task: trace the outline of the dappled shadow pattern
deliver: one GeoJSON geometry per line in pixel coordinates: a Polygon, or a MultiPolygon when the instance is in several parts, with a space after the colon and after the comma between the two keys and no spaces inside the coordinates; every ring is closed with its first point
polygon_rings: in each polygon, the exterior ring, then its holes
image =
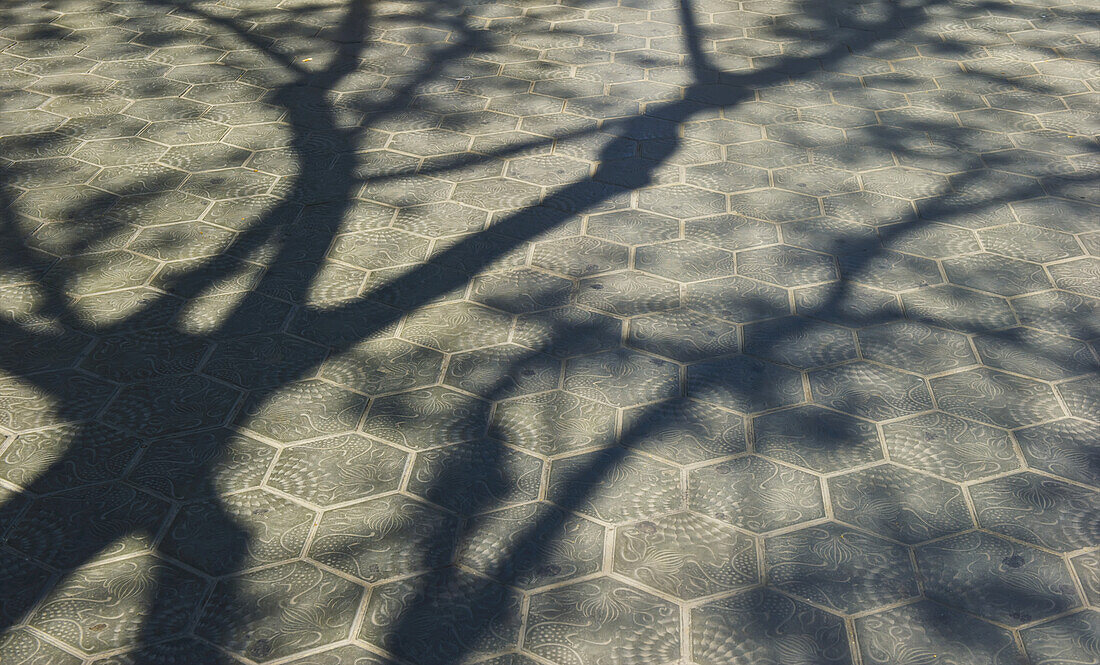
{"type": "Polygon", "coordinates": [[[26,663],[341,662],[629,664],[809,663],[988,662],[1040,661],[1095,652],[1097,581],[1098,269],[1095,10],[1004,2],[601,2],[585,3],[315,2],[73,2],[0,6],[2,230],[0,248],[0,659],[26,663]]]}

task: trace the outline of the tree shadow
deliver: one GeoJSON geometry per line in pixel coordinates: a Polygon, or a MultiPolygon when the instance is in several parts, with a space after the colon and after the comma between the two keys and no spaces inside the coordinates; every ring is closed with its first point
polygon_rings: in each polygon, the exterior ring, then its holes
{"type": "MultiPolygon", "coordinates": [[[[491,31],[471,29],[459,8],[443,3],[427,3],[421,16],[448,20],[456,40],[406,76],[403,88],[381,102],[355,101],[350,108],[364,117],[362,126],[346,121],[327,99],[343,79],[358,72],[363,52],[374,44],[365,4],[352,4],[331,38],[338,51],[320,72],[304,66],[300,57],[267,48],[266,37],[198,6],[181,8],[242,38],[292,79],[266,100],[284,109],[294,134],[289,147],[298,164],[298,179],[271,210],[233,239],[216,258],[201,260],[169,279],[163,291],[186,299],[248,268],[250,259],[264,253],[265,272],[209,333],[179,337],[200,345],[253,329],[276,289],[284,301],[301,304],[296,314],[313,330],[340,330],[339,336],[323,335],[333,357],[395,326],[405,313],[448,296],[511,251],[583,214],[617,208],[619,201],[655,183],[686,142],[675,129],[694,118],[756,101],[757,91],[782,82],[827,80],[833,65],[864,52],[870,54],[919,30],[944,3],[893,3],[886,8],[829,3],[809,4],[806,15],[778,29],[779,35],[801,42],[796,54],[759,59],[756,69],[723,71],[723,55],[711,50],[690,2],[677,6],[692,78],[681,99],[649,105],[644,114],[605,122],[595,173],[552,190],[540,203],[493,220],[489,229],[458,240],[415,267],[374,286],[365,296],[325,309],[310,307],[308,292],[363,183],[357,152],[373,128],[409,120],[417,93],[467,54],[492,51],[491,31]]],[[[17,201],[4,200],[3,265],[18,267],[41,301],[0,328],[8,352],[0,354],[4,369],[56,405],[56,421],[85,421],[106,405],[106,417],[141,434],[122,454],[124,468],[150,456],[145,449],[209,417],[240,424],[232,408],[243,396],[220,383],[173,380],[114,386],[27,360],[26,348],[41,355],[67,336],[110,335],[180,324],[163,310],[171,295],[153,299],[116,324],[91,328],[76,315],[65,294],[74,275],[58,268],[47,272],[18,230],[17,201]],[[188,399],[204,413],[179,408],[188,399]]],[[[370,638],[398,657],[422,663],[452,663],[506,644],[517,631],[518,600],[500,584],[515,586],[523,572],[548,566],[570,513],[578,511],[643,440],[662,425],[647,412],[621,433],[618,444],[594,456],[562,483],[572,491],[552,498],[557,508],[534,515],[483,579],[453,565],[412,580],[390,601],[403,607],[396,622],[370,638]]],[[[112,478],[109,483],[81,490],[95,469],[88,452],[99,449],[98,433],[83,425],[72,437],[65,454],[23,487],[32,507],[17,498],[0,505],[0,526],[9,524],[5,545],[48,564],[55,583],[104,553],[119,554],[155,543],[172,518],[174,507],[162,498],[144,495],[112,478]]],[[[932,222],[993,214],[1021,198],[1021,181],[997,176],[976,152],[959,155],[949,189],[905,212],[878,233],[847,240],[841,253],[841,275],[785,325],[776,325],[758,355],[804,337],[816,321],[836,319],[864,270],[875,270],[891,241],[932,222]]],[[[510,447],[488,443],[447,447],[433,462],[441,471],[424,479],[419,494],[458,515],[475,519],[501,504],[514,482],[508,473],[510,447]]],[[[203,592],[192,582],[153,580],[150,595],[156,600],[143,619],[139,652],[155,663],[156,642],[193,618],[180,615],[179,605],[197,605],[203,592]]],[[[250,537],[218,501],[206,501],[199,516],[220,552],[218,598],[235,598],[234,573],[244,568],[250,537]]],[[[919,148],[966,145],[986,137],[919,118],[904,126],[866,132],[876,150],[913,155],[912,134],[927,133],[919,148]]],[[[173,501],[216,496],[217,469],[231,449],[231,429],[215,429],[187,469],[196,487],[173,501]]],[[[41,575],[27,573],[15,593],[5,593],[0,619],[5,629],[20,622],[53,586],[41,575]]],[[[248,403],[262,403],[292,383],[312,376],[322,359],[304,354],[285,359],[271,385],[249,385],[248,403]]],[[[725,390],[743,400],[784,403],[780,385],[746,373],[720,379],[725,390]]],[[[524,352],[510,359],[500,377],[475,391],[490,402],[506,398],[538,351],[524,352]]],[[[1046,192],[1075,199],[1091,180],[1075,174],[1045,181],[1046,192]]],[[[454,549],[455,531],[441,528],[437,539],[423,544],[424,562],[454,549]]],[[[102,217],[106,202],[92,198],[71,210],[71,219],[102,217]]],[[[539,140],[466,158],[461,167],[521,152],[539,140]]],[[[571,324],[553,332],[557,341],[602,332],[571,324]]],[[[900,319],[901,313],[849,317],[854,326],[900,319]]],[[[140,351],[122,362],[131,372],[158,359],[140,351]]],[[[106,223],[78,242],[90,247],[113,232],[106,223]]],[[[904,317],[937,325],[943,320],[910,307],[904,317]]],[[[397,169],[370,182],[398,181],[411,173],[397,169]]],[[[769,304],[746,300],[738,305],[767,311],[769,304]]],[[[225,623],[218,636],[248,628],[225,623]]],[[[290,19],[326,21],[290,12],[290,19]]],[[[847,441],[839,435],[830,442],[840,449],[847,441]]],[[[591,134],[555,135],[557,141],[591,134]]],[[[267,650],[247,653],[262,660],[267,650]]],[[[409,63],[394,61],[395,72],[409,63]]]]}

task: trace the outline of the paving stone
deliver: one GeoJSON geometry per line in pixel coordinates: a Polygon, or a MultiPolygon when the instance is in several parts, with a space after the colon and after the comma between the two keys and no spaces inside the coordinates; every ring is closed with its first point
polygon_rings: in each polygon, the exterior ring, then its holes
{"type": "Polygon", "coordinates": [[[378,6],[365,24],[349,7],[236,1],[180,14],[146,3],[9,3],[0,14],[0,210],[0,577],[3,663],[150,665],[255,663],[405,665],[671,665],[931,662],[1006,665],[1096,661],[1097,560],[1100,256],[1094,25],[1082,3],[1039,7],[1015,2],[850,8],[798,0],[716,3],[684,8],[641,2],[481,3],[466,8],[378,6]]]}

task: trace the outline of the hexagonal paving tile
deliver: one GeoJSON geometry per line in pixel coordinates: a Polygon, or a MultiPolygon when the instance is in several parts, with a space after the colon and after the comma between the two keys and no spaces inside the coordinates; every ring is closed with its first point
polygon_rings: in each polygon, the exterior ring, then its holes
{"type": "Polygon", "coordinates": [[[679,393],[679,370],[673,363],[623,349],[568,360],[565,364],[564,387],[567,391],[616,406],[632,406],[673,396],[679,393]]]}
{"type": "Polygon", "coordinates": [[[1096,546],[1100,540],[1095,528],[1095,516],[1100,510],[1100,492],[1085,489],[1029,472],[1025,472],[975,485],[969,488],[976,510],[978,522],[982,527],[1028,542],[1059,551],[1069,551],[1096,546]]]}
{"type": "Polygon", "coordinates": [[[481,400],[456,392],[444,387],[431,387],[374,399],[364,420],[363,431],[375,437],[413,449],[420,449],[473,440],[484,435],[488,426],[489,405],[481,400]]]}
{"type": "Polygon", "coordinates": [[[836,518],[892,539],[908,543],[920,542],[973,528],[973,523],[961,490],[958,486],[896,466],[885,464],[844,475],[828,478],[828,484],[833,511],[836,518]]]}
{"type": "Polygon", "coordinates": [[[238,418],[243,426],[260,435],[285,443],[351,431],[356,427],[363,412],[366,399],[342,388],[317,380],[307,380],[283,386],[276,394],[254,393],[245,403],[238,418]]]}
{"type": "Polygon", "coordinates": [[[638,247],[635,251],[635,267],[639,270],[682,282],[688,282],[730,276],[734,273],[734,255],[729,252],[686,240],[638,247]]]}
{"type": "MultiPolygon", "coordinates": [[[[685,223],[685,237],[689,240],[711,245],[728,250],[739,250],[778,242],[777,227],[773,224],[751,219],[737,215],[721,215],[714,217],[692,220],[685,223]]],[[[589,228],[591,233],[592,223],[590,219],[589,228]]]]}
{"type": "Polygon", "coordinates": [[[749,456],[694,469],[689,474],[688,494],[689,506],[692,510],[755,532],[765,532],[824,517],[825,511],[819,481],[813,475],[755,456],[749,456]]]}
{"type": "Polygon", "coordinates": [[[315,519],[314,512],[262,488],[224,497],[211,498],[184,506],[176,516],[167,530],[162,546],[164,552],[197,569],[213,575],[231,574],[239,570],[296,558],[300,555],[315,519]]]}
{"type": "Polygon", "coordinates": [[[350,633],[353,620],[363,589],[354,583],[302,561],[298,561],[249,573],[217,583],[194,630],[198,636],[254,660],[265,661],[283,657],[345,639],[350,633]],[[234,616],[234,621],[225,621],[226,616],[234,616]]]}
{"type": "Polygon", "coordinates": [[[1072,418],[1067,418],[1021,430],[1014,433],[1029,467],[1095,486],[1100,484],[1095,472],[1096,464],[1096,453],[1092,444],[1100,435],[1100,425],[1094,422],[1072,418]]]}
{"type": "Polygon", "coordinates": [[[789,297],[785,289],[765,284],[740,277],[732,277],[687,285],[684,305],[690,309],[739,323],[744,323],[783,316],[790,313],[789,297]]]}
{"type": "Polygon", "coordinates": [[[867,359],[905,370],[928,374],[934,374],[975,364],[976,360],[965,335],[909,321],[899,321],[860,330],[858,334],[862,356],[867,359]]]}
{"type": "Polygon", "coordinates": [[[626,247],[592,238],[581,236],[536,244],[531,264],[566,276],[578,278],[627,267],[629,252],[626,247]]]}
{"type": "MultiPolygon", "coordinates": [[[[483,577],[457,569],[451,568],[386,584],[373,588],[365,610],[372,620],[364,623],[358,633],[358,638],[402,658],[427,665],[446,665],[461,657],[486,657],[517,647],[521,628],[519,594],[483,577]],[[433,627],[429,632],[421,627],[429,625],[433,627]]],[[[349,620],[354,612],[348,612],[349,620]]]]}
{"type": "Polygon", "coordinates": [[[1062,291],[1050,291],[1013,299],[1011,304],[1021,324],[1049,332],[1089,341],[1097,338],[1097,323],[1100,319],[1100,299],[1092,298],[1062,291]]]}
{"type": "Polygon", "coordinates": [[[975,289],[1005,296],[1015,296],[1047,289],[1053,287],[1040,265],[1003,257],[992,254],[977,254],[968,256],[945,260],[941,263],[950,282],[975,289]]]}
{"type": "Polygon", "coordinates": [[[767,362],[744,356],[737,356],[689,366],[687,372],[687,394],[691,397],[743,412],[756,412],[801,403],[805,398],[801,375],[797,372],[767,362]]]}
{"type": "Polygon", "coordinates": [[[446,565],[452,558],[453,543],[458,527],[457,519],[436,508],[401,495],[396,494],[345,507],[326,511],[321,517],[308,553],[310,558],[370,583],[446,565]]]}
{"type": "Polygon", "coordinates": [[[901,601],[919,594],[916,579],[907,548],[832,523],[808,527],[791,533],[767,538],[765,542],[767,573],[771,583],[780,589],[844,613],[859,613],[901,601]]]}
{"type": "Polygon", "coordinates": [[[1100,612],[1091,609],[1077,613],[1021,631],[1021,636],[1027,652],[1035,662],[1041,664],[1078,661],[1087,662],[1100,660],[1100,651],[1095,642],[1095,636],[1100,630],[1100,612]]]}
{"type": "Polygon", "coordinates": [[[457,557],[458,561],[486,575],[513,586],[534,588],[600,572],[603,557],[604,529],[595,523],[546,503],[531,503],[489,513],[478,517],[470,532],[464,533],[457,557]],[[531,533],[529,526],[534,523],[545,527],[545,531],[531,533]]]}
{"type": "Polygon", "coordinates": [[[569,357],[602,351],[619,347],[622,335],[622,323],[617,319],[573,306],[526,314],[518,316],[512,338],[514,343],[558,357],[569,357]]]}
{"type": "Polygon", "coordinates": [[[558,505],[607,522],[623,522],[645,518],[675,509],[681,505],[682,490],[679,471],[670,465],[620,449],[604,450],[554,460],[551,464],[547,497],[558,505]]]}
{"type": "Polygon", "coordinates": [[[381,229],[340,236],[332,246],[331,257],[365,269],[378,269],[420,262],[426,257],[429,241],[404,232],[390,229],[381,229]]]}
{"type": "Polygon", "coordinates": [[[678,598],[691,599],[757,584],[760,574],[757,563],[755,539],[692,513],[683,512],[620,528],[617,532],[614,563],[614,571],[678,598]],[[707,575],[698,575],[701,570],[709,571],[707,575]]]}
{"type": "Polygon", "coordinates": [[[754,420],[755,449],[758,453],[820,472],[832,472],[882,459],[883,454],[877,431],[873,424],[813,405],[778,411],[758,417],[754,420]]]}
{"type": "Polygon", "coordinates": [[[49,643],[25,628],[19,628],[5,632],[4,636],[0,638],[0,658],[18,665],[79,665],[83,660],[49,643]]]}
{"type": "Polygon", "coordinates": [[[322,506],[363,498],[398,489],[408,458],[406,453],[359,435],[349,435],[292,446],[282,450],[266,482],[269,486],[322,506]]]}
{"type": "MultiPolygon", "coordinates": [[[[951,285],[942,285],[905,292],[901,296],[908,318],[947,328],[968,332],[978,332],[1009,327],[1017,324],[1017,319],[1006,300],[998,296],[988,295],[951,285]]],[[[1027,324],[1022,316],[1019,322],[1027,324]]]]}
{"type": "Polygon", "coordinates": [[[582,280],[577,290],[576,303],[590,308],[621,316],[630,316],[665,310],[674,309],[680,305],[680,289],[676,283],[649,276],[637,271],[626,271],[582,280]]]}
{"type": "Polygon", "coordinates": [[[615,409],[597,402],[562,391],[554,391],[516,398],[499,402],[494,412],[490,435],[506,443],[543,455],[552,456],[592,447],[606,447],[614,442],[616,415],[615,409]]]}
{"type": "Polygon", "coordinates": [[[855,625],[864,662],[876,665],[901,662],[911,654],[932,655],[941,665],[962,665],[981,662],[993,665],[1011,665],[1020,661],[1021,656],[1009,632],[959,612],[928,601],[921,602],[856,619],[855,625]]]}
{"type": "Polygon", "coordinates": [[[638,245],[676,239],[679,235],[680,226],[676,219],[639,210],[626,210],[593,215],[589,219],[587,225],[587,235],[626,245],[638,245]]]}
{"type": "Polygon", "coordinates": [[[46,429],[20,435],[8,444],[0,458],[0,477],[38,495],[119,478],[138,451],[140,440],[95,422],[81,425],[69,425],[46,429]],[[65,460],[64,469],[56,470],[53,466],[60,460],[65,460]]]}
{"type": "Polygon", "coordinates": [[[910,290],[937,284],[943,281],[936,263],[931,260],[888,250],[875,251],[859,247],[852,251],[845,252],[837,257],[842,277],[846,279],[873,287],[897,292],[910,290]]]}
{"type": "Polygon", "coordinates": [[[992,425],[1006,427],[1019,427],[1063,416],[1062,410],[1049,386],[1029,379],[982,368],[967,371],[931,380],[932,390],[941,409],[947,412],[981,421],[992,425]]]}
{"type": "Polygon", "coordinates": [[[1028,328],[1011,328],[1001,331],[975,336],[973,340],[980,356],[987,366],[1044,380],[1061,380],[1095,372],[1100,367],[1086,344],[1070,338],[1055,335],[1028,328]]]}
{"type": "Polygon", "coordinates": [[[972,532],[916,547],[916,559],[927,597],[938,602],[996,621],[1015,626],[1064,612],[1081,604],[1072,580],[1062,560],[1052,554],[981,532],[972,532]]]}
{"type": "Polygon", "coordinates": [[[744,349],[746,353],[776,362],[807,369],[855,359],[858,354],[853,331],[839,326],[796,316],[789,316],[746,325],[744,329],[745,338],[744,349]]]}
{"type": "Polygon", "coordinates": [[[438,381],[442,368],[442,354],[431,349],[395,339],[381,339],[360,343],[339,356],[331,356],[320,369],[320,376],[340,385],[368,394],[374,395],[424,387],[438,381]]]}
{"type": "Polygon", "coordinates": [[[279,386],[305,376],[312,376],[327,354],[324,348],[294,339],[285,334],[249,336],[221,342],[203,366],[203,373],[245,388],[255,389],[279,386]]]}
{"type": "Polygon", "coordinates": [[[1056,387],[1070,414],[1082,418],[1094,418],[1096,413],[1100,412],[1100,380],[1091,375],[1080,379],[1060,384],[1056,387]]]}
{"type": "Polygon", "coordinates": [[[600,577],[543,592],[532,596],[524,642],[526,649],[559,665],[566,665],[575,661],[612,662],[633,654],[660,662],[673,660],[680,655],[680,616],[676,605],[606,577],[600,577]],[[635,629],[643,623],[648,627],[644,632],[635,629]]]}
{"type": "Polygon", "coordinates": [[[400,335],[413,342],[446,352],[455,352],[507,342],[512,322],[511,316],[472,303],[460,302],[424,308],[410,314],[406,319],[400,335]]]}
{"type": "Polygon", "coordinates": [[[156,629],[158,635],[170,637],[186,630],[205,589],[205,580],[164,561],[145,555],[135,558],[87,566],[68,575],[62,584],[54,588],[29,619],[31,626],[88,656],[129,645],[138,641],[144,630],[156,629]],[[154,580],[159,599],[155,614],[147,611],[148,592],[154,580]]]}
{"type": "Polygon", "coordinates": [[[1087,296],[1100,297],[1100,289],[1096,285],[1096,281],[1100,276],[1100,260],[1093,258],[1085,258],[1050,266],[1048,269],[1057,287],[1072,292],[1087,296]]]}
{"type": "Polygon", "coordinates": [[[883,425],[886,447],[893,461],[960,482],[997,474],[1017,468],[1020,464],[1014,452],[1011,437],[1005,431],[939,412],[904,419],[883,425]]]}
{"type": "Polygon", "coordinates": [[[683,362],[704,360],[719,356],[737,353],[739,349],[739,334],[736,326],[715,318],[684,310],[657,313],[633,319],[630,323],[628,342],[633,347],[683,362]]]}
{"type": "Polygon", "coordinates": [[[238,391],[198,376],[160,378],[144,382],[130,384],[122,389],[103,413],[101,417],[102,422],[145,436],[172,434],[224,424],[239,399],[238,391]]]}
{"type": "Polygon", "coordinates": [[[484,304],[509,312],[518,314],[553,308],[569,304],[574,287],[571,281],[538,271],[522,268],[513,270],[475,277],[472,284],[471,299],[484,304]]]}
{"type": "Polygon", "coordinates": [[[156,262],[128,251],[112,251],[103,253],[70,258],[61,260],[53,267],[52,272],[64,276],[65,289],[74,295],[84,295],[142,285],[146,282],[159,266],[156,262]]]}
{"type": "Polygon", "coordinates": [[[175,500],[190,500],[207,498],[213,493],[228,493],[259,486],[276,453],[273,448],[250,437],[225,429],[216,429],[165,439],[160,439],[151,444],[126,476],[129,483],[175,500]]]}
{"type": "Polygon", "coordinates": [[[512,344],[505,344],[452,355],[443,380],[445,384],[489,399],[501,399],[548,390],[559,387],[561,363],[553,357],[512,344]]]}
{"type": "Polygon", "coordinates": [[[837,276],[833,258],[826,255],[783,245],[749,250],[737,253],[737,274],[782,286],[790,287],[835,280],[837,276]]]}
{"type": "Polygon", "coordinates": [[[466,515],[481,513],[505,505],[534,500],[538,495],[543,463],[535,457],[516,451],[490,440],[478,440],[419,452],[415,455],[407,488],[409,492],[456,512],[466,515]]]}
{"type": "Polygon", "coordinates": [[[629,409],[623,412],[623,445],[652,454],[674,463],[690,463],[744,452],[747,446],[744,419],[737,414],[694,400],[679,398],[668,401],[629,409]]]}
{"type": "Polygon", "coordinates": [[[931,395],[924,381],[918,377],[859,361],[831,368],[815,371],[810,374],[810,385],[815,401],[835,409],[857,416],[874,420],[885,420],[932,409],[931,395]]]}
{"type": "Polygon", "coordinates": [[[785,665],[793,654],[806,654],[822,665],[844,665],[851,662],[848,640],[843,622],[840,618],[766,588],[758,588],[715,601],[691,610],[691,651],[693,660],[701,665],[719,665],[741,661],[762,665],[785,665]]]}

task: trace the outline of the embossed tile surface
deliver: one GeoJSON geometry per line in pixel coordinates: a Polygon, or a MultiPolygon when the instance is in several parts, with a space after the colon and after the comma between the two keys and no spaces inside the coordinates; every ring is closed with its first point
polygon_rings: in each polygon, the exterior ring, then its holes
{"type": "Polygon", "coordinates": [[[1089,0],[26,0],[0,3],[0,662],[24,665],[818,665],[1100,665],[1100,3],[1089,0]]]}

